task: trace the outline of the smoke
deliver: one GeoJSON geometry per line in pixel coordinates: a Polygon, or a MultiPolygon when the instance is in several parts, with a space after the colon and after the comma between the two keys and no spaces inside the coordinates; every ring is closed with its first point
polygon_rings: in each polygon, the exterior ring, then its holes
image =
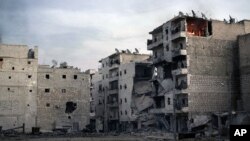
{"type": "Polygon", "coordinates": [[[19,43],[24,44],[27,40],[28,26],[27,17],[26,4],[26,0],[0,0],[0,42],[11,43],[19,43]]]}

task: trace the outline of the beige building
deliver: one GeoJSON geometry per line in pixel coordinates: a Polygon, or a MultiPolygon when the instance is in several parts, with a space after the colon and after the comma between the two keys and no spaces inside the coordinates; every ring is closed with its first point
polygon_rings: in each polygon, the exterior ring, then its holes
{"type": "Polygon", "coordinates": [[[38,68],[38,92],[37,96],[38,101],[37,106],[37,112],[38,116],[37,121],[37,125],[43,130],[50,130],[58,128],[63,128],[70,129],[74,131],[78,131],[83,129],[89,122],[89,101],[90,97],[89,95],[90,91],[89,82],[89,74],[80,71],[79,69],[67,66],[61,67],[56,67],[52,68],[47,65],[40,65],[38,68]]]}
{"type": "Polygon", "coordinates": [[[236,23],[232,17],[229,21],[207,20],[203,14],[202,18],[195,15],[191,16],[187,16],[180,13],[180,15],[173,18],[150,32],[152,39],[148,41],[148,50],[153,50],[153,62],[155,69],[155,75],[153,79],[155,108],[149,111],[159,117],[159,121],[164,128],[171,131],[176,131],[180,133],[190,131],[201,125],[208,123],[212,117],[211,115],[219,115],[223,113],[230,113],[233,111],[240,110],[240,104],[236,104],[241,102],[238,66],[238,52],[237,37],[250,32],[250,22],[246,20],[241,21],[236,23]]]}
{"type": "Polygon", "coordinates": [[[32,127],[36,126],[37,106],[37,75],[38,51],[37,47],[31,50],[28,46],[22,45],[14,45],[0,44],[0,126],[2,126],[3,130],[19,127],[25,125],[25,131],[30,132],[32,127]]]}

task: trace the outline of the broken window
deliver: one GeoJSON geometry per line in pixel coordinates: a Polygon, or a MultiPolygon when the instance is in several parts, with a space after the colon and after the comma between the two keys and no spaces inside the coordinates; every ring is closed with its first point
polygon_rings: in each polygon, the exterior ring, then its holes
{"type": "Polygon", "coordinates": [[[77,79],[77,75],[74,75],[74,79],[76,80],[77,79]]]}
{"type": "Polygon", "coordinates": [[[166,45],[166,51],[169,51],[169,45],[166,45]]]}
{"type": "Polygon", "coordinates": [[[118,89],[118,81],[116,79],[115,81],[111,81],[109,84],[110,88],[110,90],[113,90],[118,89]]]}
{"type": "Polygon", "coordinates": [[[28,75],[28,78],[31,78],[32,76],[33,75],[28,75]]]}
{"type": "Polygon", "coordinates": [[[12,70],[15,70],[15,67],[12,67],[12,70]]]}
{"type": "Polygon", "coordinates": [[[11,76],[9,76],[9,79],[11,79],[11,76]]]}
{"type": "Polygon", "coordinates": [[[32,90],[29,90],[29,92],[32,92],[32,90]]]}
{"type": "Polygon", "coordinates": [[[62,75],[62,78],[65,79],[66,79],[66,75],[62,75]]]}
{"type": "Polygon", "coordinates": [[[46,103],[46,107],[50,107],[50,103],[46,103]]]}
{"type": "Polygon", "coordinates": [[[154,97],[155,104],[156,108],[164,108],[165,106],[165,97],[163,96],[157,96],[159,97],[154,97]]]}
{"type": "Polygon", "coordinates": [[[48,74],[46,74],[45,77],[46,79],[50,79],[50,75],[48,74]]]}
{"type": "Polygon", "coordinates": [[[0,58],[0,70],[2,68],[3,62],[3,58],[0,58]]]}
{"type": "Polygon", "coordinates": [[[71,113],[76,110],[77,106],[77,103],[75,103],[71,101],[70,101],[66,103],[66,106],[65,113],[69,113],[67,114],[71,113]]]}
{"type": "Polygon", "coordinates": [[[173,79],[172,72],[172,64],[165,64],[163,68],[164,74],[164,79],[169,79],[167,78],[173,79]]]}
{"type": "Polygon", "coordinates": [[[29,49],[28,54],[28,58],[34,59],[35,54],[33,49],[29,49]]]}
{"type": "Polygon", "coordinates": [[[26,62],[29,64],[31,64],[31,61],[26,62]]]}
{"type": "Polygon", "coordinates": [[[124,89],[128,88],[127,87],[126,83],[124,86],[124,89]]]}
{"type": "Polygon", "coordinates": [[[8,91],[10,91],[10,88],[8,88],[8,91]]]}
{"type": "Polygon", "coordinates": [[[45,90],[45,93],[49,93],[50,91],[49,87],[48,89],[47,87],[45,90]]]}
{"type": "Polygon", "coordinates": [[[211,35],[212,35],[211,28],[211,22],[208,21],[203,19],[193,18],[187,18],[187,31],[190,35],[197,36],[201,36],[205,37],[211,35]]]}
{"type": "Polygon", "coordinates": [[[66,89],[62,89],[62,91],[61,89],[62,93],[66,93],[66,89]]]}
{"type": "Polygon", "coordinates": [[[154,58],[157,58],[157,51],[155,51],[154,54],[154,58]]]}
{"type": "Polygon", "coordinates": [[[170,99],[169,97],[167,103],[168,101],[168,105],[172,104],[170,103],[170,99]]]}

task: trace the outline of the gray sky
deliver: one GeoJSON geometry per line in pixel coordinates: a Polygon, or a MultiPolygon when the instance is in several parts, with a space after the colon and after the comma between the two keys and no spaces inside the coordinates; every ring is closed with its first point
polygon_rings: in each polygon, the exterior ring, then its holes
{"type": "Polygon", "coordinates": [[[238,20],[246,19],[250,19],[250,0],[210,0],[208,3],[208,0],[0,0],[0,33],[3,43],[18,44],[26,44],[30,46],[39,46],[39,64],[51,64],[52,59],[58,60],[58,62],[67,61],[69,65],[73,65],[81,68],[85,70],[89,68],[98,68],[98,60],[114,52],[115,48],[122,49],[128,49],[133,50],[137,48],[144,53],[148,53],[146,49],[146,40],[150,38],[148,32],[178,14],[179,10],[190,14],[192,9],[197,12],[202,12],[206,14],[208,18],[223,20],[224,18],[228,19],[230,15],[238,20]]]}

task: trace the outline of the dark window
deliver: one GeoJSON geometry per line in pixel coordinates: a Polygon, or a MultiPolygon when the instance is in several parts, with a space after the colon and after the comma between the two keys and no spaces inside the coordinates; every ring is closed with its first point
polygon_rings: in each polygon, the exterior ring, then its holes
{"type": "Polygon", "coordinates": [[[125,90],[127,87],[126,83],[124,86],[125,90]]]}
{"type": "Polygon", "coordinates": [[[61,89],[62,93],[66,93],[66,89],[62,89],[62,91],[61,89]]]}
{"type": "Polygon", "coordinates": [[[120,112],[122,116],[122,111],[120,111],[120,112]]]}
{"type": "Polygon", "coordinates": [[[122,71],[120,71],[120,76],[122,76],[122,71]]]}
{"type": "Polygon", "coordinates": [[[168,105],[170,105],[171,101],[170,103],[170,98],[168,98],[168,105]]]}
{"type": "Polygon", "coordinates": [[[157,52],[155,50],[154,54],[154,58],[157,58],[157,52]]]}
{"type": "Polygon", "coordinates": [[[47,73],[45,76],[46,79],[49,79],[50,77],[49,73],[48,75],[47,73]]]}
{"type": "Polygon", "coordinates": [[[74,75],[74,79],[77,79],[77,75],[74,75]]]}
{"type": "Polygon", "coordinates": [[[0,61],[3,61],[3,58],[0,58],[0,61]]]}
{"type": "Polygon", "coordinates": [[[166,51],[169,51],[169,46],[167,44],[166,49],[166,51]]]}
{"type": "Polygon", "coordinates": [[[125,97],[125,103],[127,103],[127,99],[125,97]]]}
{"type": "Polygon", "coordinates": [[[126,70],[124,70],[124,74],[126,74],[126,70]]]}
{"type": "Polygon", "coordinates": [[[127,115],[127,110],[125,110],[125,115],[127,115]]]}
{"type": "Polygon", "coordinates": [[[106,74],[106,78],[108,78],[108,74],[106,74]]]}
{"type": "Polygon", "coordinates": [[[10,91],[10,88],[8,88],[8,91],[10,91]]]}
{"type": "Polygon", "coordinates": [[[32,76],[33,75],[28,75],[28,78],[31,78],[32,76]]]}
{"type": "Polygon", "coordinates": [[[104,74],[103,76],[103,81],[104,79],[104,74]]]}
{"type": "Polygon", "coordinates": [[[12,67],[12,70],[15,70],[15,67],[12,67]]]}
{"type": "Polygon", "coordinates": [[[32,90],[29,90],[29,92],[32,92],[32,90]]]}
{"type": "Polygon", "coordinates": [[[31,64],[31,61],[26,62],[29,64],[31,64]]]}
{"type": "Polygon", "coordinates": [[[9,79],[11,79],[11,76],[9,76],[9,79]]]}
{"type": "Polygon", "coordinates": [[[65,79],[66,79],[66,75],[62,75],[62,78],[65,79]]]}
{"type": "Polygon", "coordinates": [[[122,104],[122,99],[120,99],[120,104],[122,104]]]}
{"type": "Polygon", "coordinates": [[[49,87],[48,89],[47,87],[45,90],[45,93],[49,93],[50,91],[49,87]]]}
{"type": "Polygon", "coordinates": [[[50,107],[50,103],[46,103],[46,107],[50,107]]]}
{"type": "Polygon", "coordinates": [[[122,85],[120,85],[120,89],[122,89],[122,85]]]}

